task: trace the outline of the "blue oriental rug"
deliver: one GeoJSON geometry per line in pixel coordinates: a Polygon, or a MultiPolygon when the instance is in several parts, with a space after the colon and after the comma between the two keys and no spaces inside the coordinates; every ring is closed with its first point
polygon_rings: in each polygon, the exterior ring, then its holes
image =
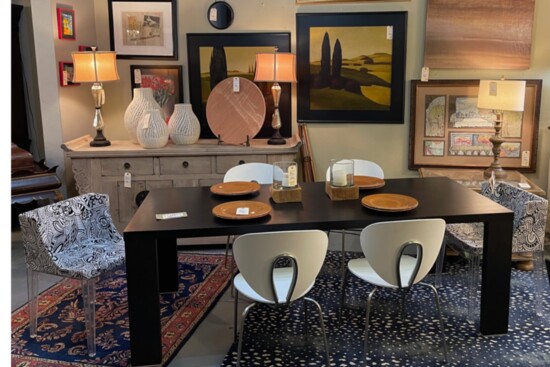
{"type": "MultiPolygon", "coordinates": [[[[366,358],[366,366],[409,366],[413,367],[434,366],[497,366],[501,367],[550,366],[550,286],[546,284],[544,295],[544,316],[539,317],[534,313],[532,272],[512,271],[512,277],[509,330],[507,335],[486,337],[478,333],[478,323],[470,324],[466,321],[467,309],[466,267],[464,260],[457,258],[446,266],[442,287],[438,291],[441,299],[450,363],[445,363],[440,341],[440,329],[432,293],[425,287],[415,287],[407,297],[405,318],[399,319],[400,293],[390,290],[380,290],[374,294],[369,333],[369,348],[366,358]]],[[[303,302],[297,302],[288,310],[283,309],[277,310],[261,305],[254,307],[247,317],[243,347],[242,366],[326,366],[318,319],[315,310],[308,304],[308,335],[305,330],[303,302]]],[[[366,298],[372,288],[350,274],[346,290],[346,303],[350,305],[345,308],[340,323],[339,319],[340,253],[329,252],[325,265],[309,296],[319,302],[323,308],[331,359],[331,367],[364,366],[363,348],[366,298]]],[[[233,343],[221,366],[232,366],[236,365],[237,345],[233,343]]],[[[433,283],[433,275],[429,275],[424,281],[433,283]]]]}
{"type": "MultiPolygon", "coordinates": [[[[39,296],[39,305],[38,334],[36,339],[29,338],[29,324],[28,305],[25,305],[12,313],[12,329],[11,342],[12,366],[25,367],[113,366],[120,367],[130,366],[130,337],[127,313],[127,293],[125,272],[123,267],[108,276],[100,278],[96,286],[96,341],[97,355],[92,358],[88,357],[80,285],[78,281],[65,279],[51,287],[39,296]]],[[[223,294],[230,281],[230,269],[224,266],[224,255],[214,255],[179,253],[178,258],[179,289],[177,293],[161,295],[161,310],[163,365],[167,365],[191,335],[195,329],[223,294]]]]}

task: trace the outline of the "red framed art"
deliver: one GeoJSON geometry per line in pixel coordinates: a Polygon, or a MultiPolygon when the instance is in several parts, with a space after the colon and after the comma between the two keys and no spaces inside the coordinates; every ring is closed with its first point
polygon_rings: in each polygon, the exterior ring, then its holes
{"type": "Polygon", "coordinates": [[[76,40],[75,31],[75,14],[74,10],[70,9],[62,8],[57,8],[58,39],[72,40],[76,40]]]}
{"type": "Polygon", "coordinates": [[[59,71],[60,85],[61,87],[74,86],[79,85],[79,83],[73,83],[72,81],[74,70],[74,66],[72,62],[61,62],[63,61],[59,62],[59,71]]]}

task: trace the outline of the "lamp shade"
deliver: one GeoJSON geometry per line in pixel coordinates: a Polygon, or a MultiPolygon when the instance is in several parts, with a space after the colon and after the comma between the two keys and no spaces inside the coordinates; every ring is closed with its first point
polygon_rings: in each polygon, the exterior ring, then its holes
{"type": "Polygon", "coordinates": [[[295,55],[291,53],[261,53],[256,54],[255,73],[254,81],[265,82],[288,82],[293,83],[297,82],[295,68],[295,55]]]}
{"type": "Polygon", "coordinates": [[[526,81],[506,80],[480,80],[477,107],[481,109],[490,109],[498,111],[524,111],[525,89],[526,81]]]}
{"type": "Polygon", "coordinates": [[[119,76],[117,71],[116,60],[116,53],[112,51],[88,51],[86,52],[73,52],[72,55],[74,69],[73,74],[73,82],[77,83],[86,82],[104,82],[118,80],[119,76]]]}

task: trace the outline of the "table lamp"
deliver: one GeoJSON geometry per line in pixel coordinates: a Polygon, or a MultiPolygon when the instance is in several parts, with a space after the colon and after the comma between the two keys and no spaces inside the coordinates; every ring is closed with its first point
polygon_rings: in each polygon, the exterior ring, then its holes
{"type": "Polygon", "coordinates": [[[112,51],[96,51],[96,47],[92,47],[92,51],[80,52],[73,52],[72,55],[74,69],[73,80],[74,83],[82,83],[89,82],[93,83],[91,89],[95,104],[95,115],[93,121],[93,126],[96,130],[96,137],[90,142],[90,146],[97,147],[108,146],[112,143],[103,136],[104,122],[101,113],[101,107],[105,102],[105,93],[102,84],[104,82],[118,80],[119,76],[117,71],[116,60],[116,53],[112,51]]]}
{"type": "Polygon", "coordinates": [[[499,161],[501,145],[504,141],[501,136],[501,133],[504,111],[524,111],[525,88],[526,82],[514,80],[480,80],[477,104],[478,109],[492,109],[496,117],[494,123],[495,135],[490,138],[493,148],[493,162],[484,172],[484,178],[490,178],[494,172],[494,178],[501,179],[506,177],[506,173],[503,169],[499,161]]]}
{"type": "Polygon", "coordinates": [[[272,118],[272,126],[275,131],[274,135],[268,140],[268,144],[275,145],[279,145],[286,144],[286,140],[281,135],[279,131],[282,125],[278,107],[281,94],[280,82],[293,83],[297,82],[295,68],[295,55],[291,53],[278,53],[276,46],[274,53],[262,53],[256,54],[255,71],[254,81],[259,82],[273,82],[272,89],[272,94],[274,101],[274,112],[272,118]]]}

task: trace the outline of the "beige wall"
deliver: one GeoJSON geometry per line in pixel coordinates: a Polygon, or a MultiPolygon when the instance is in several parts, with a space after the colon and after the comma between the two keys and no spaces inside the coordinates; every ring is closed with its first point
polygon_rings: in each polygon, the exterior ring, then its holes
{"type": "MultiPolygon", "coordinates": [[[[121,81],[104,84],[108,101],[103,110],[106,123],[105,134],[110,139],[126,139],[127,135],[123,125],[124,112],[131,99],[129,64],[183,64],[185,100],[189,97],[187,70],[186,33],[291,31],[292,51],[296,51],[295,13],[300,12],[337,12],[408,11],[405,113],[405,123],[400,125],[364,124],[310,124],[309,129],[316,176],[321,179],[330,159],[342,157],[361,157],[377,161],[384,168],[387,177],[417,176],[417,172],[408,170],[409,118],[410,79],[419,79],[423,59],[426,0],[415,0],[399,2],[384,2],[296,6],[294,0],[247,0],[229,1],[235,12],[235,20],[232,26],[224,31],[217,31],[207,23],[206,12],[212,0],[178,0],[178,35],[179,61],[165,62],[141,60],[119,60],[118,65],[121,81]]],[[[502,75],[509,79],[520,78],[543,79],[543,85],[537,160],[537,173],[527,175],[543,188],[547,187],[550,150],[550,132],[547,128],[550,123],[550,43],[547,39],[550,27],[547,17],[550,12],[550,1],[538,0],[536,4],[535,26],[533,36],[532,61],[530,69],[518,71],[502,70],[432,70],[431,79],[467,79],[498,78],[502,75]]],[[[63,3],[72,4],[77,12],[77,41],[55,41],[55,58],[65,57],[70,49],[75,49],[80,44],[93,41],[91,34],[94,24],[99,49],[109,49],[107,0],[84,1],[67,0],[63,3]]],[[[88,85],[69,88],[58,88],[60,116],[57,121],[44,119],[45,124],[61,124],[62,133],[60,139],[67,140],[91,131],[92,103],[88,85]]],[[[52,0],[49,9],[52,16],[50,33],[46,38],[52,39],[55,21],[53,9],[56,3],[52,0]]],[[[293,93],[293,131],[296,131],[295,87],[293,93]]],[[[59,156],[59,143],[46,147],[55,156],[59,156]]],[[[38,57],[39,63],[50,63],[51,61],[38,57]]],[[[44,0],[32,0],[33,7],[44,0]]],[[[52,89],[59,84],[49,84],[47,88],[52,89]]],[[[59,127],[51,126],[54,131],[59,127]]]]}

